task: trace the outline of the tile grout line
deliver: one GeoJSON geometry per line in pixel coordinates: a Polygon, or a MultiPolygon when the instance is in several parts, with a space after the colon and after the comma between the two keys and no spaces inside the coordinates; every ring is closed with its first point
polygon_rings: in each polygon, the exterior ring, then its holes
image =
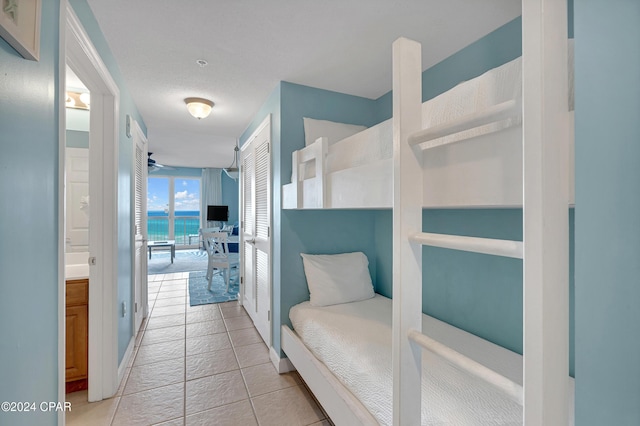
{"type": "MultiPolygon", "coordinates": [[[[139,342],[140,342],[134,350],[134,352],[129,369],[129,373],[126,378],[123,378],[124,384],[122,391],[123,393],[117,398],[119,398],[111,420],[110,425],[113,425],[122,401],[123,397],[125,396],[124,392],[128,383],[128,381],[131,375],[131,371],[134,367],[134,364],[138,355],[138,353],[142,345],[142,341],[147,330],[147,326],[149,321],[152,317],[155,306],[155,302],[157,301],[157,296],[161,290],[164,280],[162,279],[153,301],[153,306],[150,310],[147,318],[143,322],[139,331],[138,330],[138,334],[141,334],[139,342]]],[[[135,392],[128,395],[133,395],[140,392],[135,392]]],[[[136,341],[138,337],[136,334],[136,341]]]]}
{"type": "MultiPolygon", "coordinates": [[[[248,400],[252,409],[253,414],[257,424],[260,424],[254,404],[250,393],[248,387],[243,370],[243,368],[240,364],[240,361],[237,354],[235,344],[233,343],[225,320],[224,324],[227,331],[228,337],[235,357],[238,364],[239,369],[247,394],[248,400]]],[[[222,316],[222,309],[221,312],[222,316]]],[[[224,315],[223,318],[224,321],[224,315]]],[[[241,306],[243,305],[238,305],[241,306]]]]}
{"type": "MultiPolygon", "coordinates": [[[[142,346],[142,341],[146,335],[147,327],[154,315],[155,303],[159,300],[158,297],[163,290],[172,291],[164,287],[167,282],[172,282],[176,280],[165,281],[163,277],[153,299],[147,302],[153,305],[149,312],[148,318],[145,319],[139,331],[140,337],[135,339],[140,343],[135,349],[129,369],[129,373],[124,379],[122,393],[119,397],[119,399],[111,417],[111,421],[109,424],[113,425],[124,396],[124,390],[128,384],[134,364],[142,346]]],[[[183,374],[182,378],[183,384],[183,409],[182,424],[186,425],[187,409],[186,411],[187,399],[187,329],[188,324],[187,320],[188,298],[188,288],[185,288],[184,316],[183,361],[183,374]]],[[[240,365],[235,345],[232,340],[228,326],[221,308],[228,305],[224,303],[217,304],[216,308],[224,325],[224,332],[228,337],[233,354],[241,374],[249,402],[251,405],[255,421],[259,423],[253,402],[249,393],[249,389],[240,365]]],[[[178,420],[177,418],[172,420],[178,420]]]]}
{"type": "Polygon", "coordinates": [[[186,420],[187,414],[186,415],[187,397],[187,340],[187,304],[189,303],[188,298],[188,284],[186,289],[185,287],[185,293],[184,316],[184,349],[183,372],[183,415],[182,422],[183,426],[187,425],[186,424],[186,420]]]}
{"type": "MultiPolygon", "coordinates": [[[[119,394],[117,403],[110,420],[109,425],[113,425],[114,422],[121,404],[128,381],[141,345],[135,346],[135,341],[138,337],[137,334],[134,338],[134,352],[131,359],[129,368],[129,374],[123,377],[122,390],[122,394],[119,394]]],[[[146,319],[147,320],[143,319],[143,323],[138,333],[141,333],[140,339],[140,343],[141,343],[145,333],[148,322],[151,317],[152,308],[149,313],[146,319]]],[[[157,299],[157,291],[153,301],[154,306],[157,299]]],[[[150,303],[147,293],[147,305],[150,303]]]]}

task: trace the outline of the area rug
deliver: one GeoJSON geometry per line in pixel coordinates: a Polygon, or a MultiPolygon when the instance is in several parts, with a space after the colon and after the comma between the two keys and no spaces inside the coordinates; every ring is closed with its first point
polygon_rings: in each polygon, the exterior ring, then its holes
{"type": "Polygon", "coordinates": [[[148,260],[148,275],[173,273],[178,272],[201,271],[207,268],[208,259],[206,251],[200,250],[176,250],[174,261],[171,264],[170,254],[170,250],[154,251],[152,253],[152,258],[148,260]]]}
{"type": "Polygon", "coordinates": [[[214,274],[211,291],[208,290],[208,282],[206,278],[206,270],[204,271],[190,272],[189,277],[189,300],[190,306],[225,302],[230,301],[237,300],[237,296],[239,288],[237,279],[232,281],[228,293],[224,279],[220,274],[214,274]]]}

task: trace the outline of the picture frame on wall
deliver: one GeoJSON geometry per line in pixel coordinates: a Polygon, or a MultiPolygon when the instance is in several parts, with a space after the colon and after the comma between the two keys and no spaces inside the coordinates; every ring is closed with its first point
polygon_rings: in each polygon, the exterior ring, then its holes
{"type": "Polygon", "coordinates": [[[0,36],[8,43],[24,58],[36,61],[39,61],[40,41],[41,5],[41,0],[0,0],[0,36]]]}

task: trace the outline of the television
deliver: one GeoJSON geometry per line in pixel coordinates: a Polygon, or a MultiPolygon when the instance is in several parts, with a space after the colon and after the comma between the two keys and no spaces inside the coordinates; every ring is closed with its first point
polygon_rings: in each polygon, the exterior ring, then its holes
{"type": "Polygon", "coordinates": [[[224,222],[228,221],[229,215],[229,208],[225,205],[221,206],[213,205],[208,205],[207,212],[207,221],[220,221],[224,222]]]}

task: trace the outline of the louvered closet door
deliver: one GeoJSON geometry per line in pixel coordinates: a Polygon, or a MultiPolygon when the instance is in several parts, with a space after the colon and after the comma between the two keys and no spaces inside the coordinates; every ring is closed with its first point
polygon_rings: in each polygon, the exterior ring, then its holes
{"type": "Polygon", "coordinates": [[[254,174],[255,166],[253,149],[243,150],[241,182],[243,191],[242,198],[242,229],[243,239],[242,244],[243,248],[242,252],[243,278],[243,303],[246,309],[253,318],[253,312],[255,308],[256,293],[252,283],[255,282],[254,275],[255,263],[254,242],[255,224],[254,201],[254,174]]]}
{"type": "Polygon", "coordinates": [[[134,133],[134,206],[134,239],[135,243],[134,272],[135,281],[134,284],[134,307],[133,305],[135,331],[139,330],[142,320],[145,315],[146,302],[147,272],[146,252],[147,248],[147,236],[146,207],[145,198],[147,194],[147,149],[146,140],[141,130],[135,124],[134,133]]]}
{"type": "Polygon", "coordinates": [[[253,322],[265,342],[270,346],[271,334],[271,258],[270,254],[271,242],[271,191],[270,126],[267,119],[258,129],[243,148],[242,163],[243,168],[241,186],[242,190],[243,244],[243,272],[244,292],[243,303],[253,322]]]}

